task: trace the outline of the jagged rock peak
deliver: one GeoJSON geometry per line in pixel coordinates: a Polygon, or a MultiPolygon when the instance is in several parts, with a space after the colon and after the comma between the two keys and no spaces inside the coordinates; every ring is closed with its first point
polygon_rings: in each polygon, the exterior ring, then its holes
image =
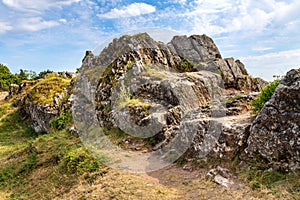
{"type": "Polygon", "coordinates": [[[207,61],[222,58],[217,46],[211,38],[205,35],[193,35],[189,37],[185,36],[174,36],[170,43],[168,43],[168,45],[172,51],[173,52],[185,58],[194,63],[207,62],[207,61]]]}
{"type": "Polygon", "coordinates": [[[82,68],[87,69],[93,68],[96,66],[100,66],[104,68],[114,62],[122,63],[135,60],[140,60],[141,62],[161,64],[166,68],[178,70],[178,66],[183,62],[188,61],[191,65],[197,71],[205,70],[221,74],[225,88],[232,88],[237,90],[254,91],[258,91],[268,84],[262,79],[250,77],[244,65],[241,61],[230,58],[222,59],[221,54],[213,40],[209,37],[205,35],[179,36],[174,36],[170,42],[166,44],[154,40],[146,33],[141,33],[132,36],[126,35],[115,39],[101,52],[99,56],[94,56],[89,50],[86,54],[86,57],[84,58],[82,68]]]}

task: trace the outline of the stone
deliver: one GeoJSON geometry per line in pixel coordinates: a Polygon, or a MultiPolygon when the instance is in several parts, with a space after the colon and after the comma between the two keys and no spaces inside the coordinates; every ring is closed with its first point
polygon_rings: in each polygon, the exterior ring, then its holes
{"type": "Polygon", "coordinates": [[[247,147],[243,155],[246,160],[252,160],[263,159],[265,160],[267,164],[276,169],[292,171],[299,170],[300,168],[300,69],[293,69],[287,73],[285,77],[281,80],[272,97],[265,105],[256,117],[251,125],[249,138],[247,142],[247,147]]]}
{"type": "Polygon", "coordinates": [[[11,84],[9,87],[9,96],[11,97],[19,93],[20,87],[19,85],[15,84],[11,84]]]}
{"type": "Polygon", "coordinates": [[[219,166],[216,167],[218,168],[211,169],[206,175],[206,179],[210,180],[222,186],[227,188],[232,186],[234,183],[232,179],[232,175],[230,173],[228,169],[223,168],[219,166]]]}

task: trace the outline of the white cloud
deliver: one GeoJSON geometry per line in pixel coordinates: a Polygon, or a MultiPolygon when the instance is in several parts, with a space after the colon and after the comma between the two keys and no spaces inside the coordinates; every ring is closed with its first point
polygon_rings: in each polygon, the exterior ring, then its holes
{"type": "Polygon", "coordinates": [[[30,17],[32,18],[21,19],[19,22],[18,30],[19,29],[27,31],[38,31],[44,29],[50,28],[56,26],[58,26],[60,23],[56,21],[51,20],[49,21],[43,20],[42,18],[38,17],[30,17]]]}
{"type": "Polygon", "coordinates": [[[170,2],[175,3],[182,4],[182,5],[186,3],[188,1],[186,0],[174,0],[170,2]]]}
{"type": "Polygon", "coordinates": [[[191,32],[199,32],[214,35],[218,35],[223,33],[242,32],[247,34],[247,30],[257,34],[263,33],[265,31],[277,29],[280,31],[288,27],[290,30],[298,27],[294,24],[297,24],[299,20],[300,0],[293,0],[290,2],[286,2],[271,0],[262,0],[258,2],[249,0],[239,0],[235,1],[227,0],[195,0],[191,5],[190,9],[188,9],[183,13],[179,14],[180,17],[186,18],[187,23],[190,27],[191,32]],[[203,24],[196,24],[200,22],[203,24]]]}
{"type": "Polygon", "coordinates": [[[272,47],[268,47],[258,46],[257,47],[253,47],[252,50],[255,51],[265,51],[272,50],[272,47]]]}
{"type": "Polygon", "coordinates": [[[0,20],[0,34],[6,33],[8,31],[13,29],[13,27],[6,22],[1,22],[0,20]]]}
{"type": "Polygon", "coordinates": [[[67,22],[67,20],[63,18],[62,18],[58,20],[60,21],[58,22],[60,22],[64,24],[68,23],[67,22]]]}
{"type": "Polygon", "coordinates": [[[111,19],[118,18],[122,18],[138,16],[145,14],[149,14],[155,12],[156,10],[157,9],[153,6],[148,4],[142,3],[135,3],[119,8],[115,8],[110,11],[110,12],[102,14],[98,14],[97,16],[101,18],[111,19]]]}
{"type": "Polygon", "coordinates": [[[274,53],[270,53],[262,55],[256,56],[249,56],[240,58],[240,59],[246,66],[250,73],[256,76],[262,77],[266,79],[267,80],[272,80],[273,75],[283,75],[290,69],[295,68],[299,68],[300,66],[300,49],[294,49],[296,50],[283,51],[274,53]]]}
{"type": "Polygon", "coordinates": [[[7,6],[14,9],[23,11],[34,12],[39,12],[48,9],[52,7],[58,7],[70,5],[77,2],[82,1],[80,0],[55,0],[57,1],[49,0],[39,0],[34,2],[34,4],[32,0],[2,0],[2,3],[7,6]]]}

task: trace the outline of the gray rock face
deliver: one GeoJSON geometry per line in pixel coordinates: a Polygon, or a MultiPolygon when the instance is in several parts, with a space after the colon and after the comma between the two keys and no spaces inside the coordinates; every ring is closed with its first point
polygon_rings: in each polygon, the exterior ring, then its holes
{"type": "Polygon", "coordinates": [[[174,54],[176,54],[186,59],[195,64],[203,62],[207,62],[212,60],[221,58],[221,55],[218,49],[213,40],[209,37],[205,35],[193,35],[189,37],[183,36],[175,36],[168,45],[168,46],[174,54]]]}
{"type": "Polygon", "coordinates": [[[227,59],[222,59],[212,60],[208,63],[208,67],[209,69],[213,68],[217,68],[222,77],[224,81],[224,85],[226,89],[231,88],[239,90],[252,91],[259,91],[268,84],[267,83],[267,82],[259,78],[253,78],[249,76],[246,70],[244,65],[241,61],[237,60],[236,61],[232,58],[225,58],[227,59]]]}
{"type": "Polygon", "coordinates": [[[34,101],[29,98],[27,98],[23,100],[26,101],[26,105],[27,104],[24,110],[30,117],[33,122],[32,127],[36,132],[45,132],[49,133],[50,131],[49,123],[51,119],[59,115],[59,109],[54,107],[42,106],[40,104],[36,104],[34,101]]]}
{"type": "MultiPolygon", "coordinates": [[[[176,146],[176,154],[180,156],[189,148],[188,154],[195,158],[204,158],[208,156],[231,160],[243,149],[247,138],[250,121],[250,116],[243,117],[235,116],[241,114],[245,108],[237,102],[233,106],[229,106],[231,110],[225,108],[225,88],[232,88],[237,90],[258,91],[266,82],[250,78],[243,64],[239,61],[232,58],[222,59],[221,54],[211,38],[204,35],[182,36],[176,36],[167,44],[156,42],[146,34],[139,34],[134,36],[126,36],[116,39],[97,56],[87,52],[82,64],[80,77],[76,81],[73,105],[75,113],[75,121],[85,122],[87,126],[99,126],[106,129],[117,128],[132,136],[143,138],[154,137],[157,143],[152,150],[157,152],[174,151],[172,144],[176,146]],[[232,118],[225,119],[226,113],[231,113],[232,118]],[[241,122],[239,125],[234,123],[234,120],[241,122]],[[225,127],[224,119],[228,122],[225,127]]],[[[247,96],[241,98],[249,100],[247,96]]]]}
{"type": "Polygon", "coordinates": [[[250,136],[248,140],[248,146],[245,150],[245,155],[253,159],[263,158],[275,169],[280,168],[286,170],[300,170],[300,69],[295,69],[288,72],[284,79],[280,83],[271,99],[267,102],[252,124],[250,130],[250,136]]]}

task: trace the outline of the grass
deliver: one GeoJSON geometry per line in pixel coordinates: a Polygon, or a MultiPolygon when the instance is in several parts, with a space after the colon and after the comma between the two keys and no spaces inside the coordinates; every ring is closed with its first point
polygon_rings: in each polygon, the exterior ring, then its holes
{"type": "Polygon", "coordinates": [[[26,92],[27,95],[28,93],[35,103],[39,103],[44,106],[44,105],[48,104],[49,105],[54,105],[53,98],[57,93],[62,94],[66,96],[66,91],[65,89],[67,88],[71,81],[71,79],[66,79],[61,76],[54,73],[50,73],[52,74],[47,74],[47,76],[43,79],[41,79],[38,81],[30,88],[26,92]]]}
{"type": "Polygon", "coordinates": [[[242,99],[242,96],[240,95],[236,95],[232,96],[226,99],[226,103],[230,103],[234,101],[236,101],[242,99]]]}
{"type": "MultiPolygon", "coordinates": [[[[258,168],[251,168],[250,171],[244,172],[247,182],[260,186],[252,190],[246,186],[238,190],[232,190],[223,188],[205,179],[203,174],[196,173],[193,175],[188,172],[180,170],[182,168],[168,168],[155,173],[136,175],[122,173],[118,171],[104,166],[90,154],[78,138],[70,134],[64,130],[54,132],[50,134],[40,134],[27,127],[19,116],[17,108],[13,107],[10,102],[5,102],[0,105],[1,115],[0,128],[0,199],[93,199],[97,198],[106,199],[210,199],[242,199],[245,195],[254,199],[299,199],[299,193],[300,179],[299,174],[275,174],[271,172],[265,172],[258,168]]],[[[116,140],[127,137],[124,133],[118,130],[108,132],[112,140],[116,140]]]]}
{"type": "MultiPolygon", "coordinates": [[[[50,134],[40,134],[36,133],[25,125],[18,114],[18,110],[11,105],[11,101],[0,105],[1,114],[0,129],[0,161],[0,195],[1,199],[92,199],[91,192],[87,192],[86,188],[92,191],[92,194],[99,193],[95,196],[102,196],[104,200],[113,198],[120,199],[126,199],[129,195],[134,199],[138,199],[141,195],[147,199],[164,198],[169,199],[170,193],[167,187],[153,185],[150,188],[143,179],[126,174],[121,174],[104,166],[90,154],[77,137],[71,135],[64,130],[54,132],[50,134]],[[147,195],[149,190],[153,192],[151,195],[147,195]],[[163,194],[156,192],[161,190],[163,194]]],[[[116,138],[120,138],[122,133],[116,131],[110,134],[116,138]]]]}
{"type": "Polygon", "coordinates": [[[145,63],[143,63],[144,67],[145,67],[145,71],[142,72],[142,75],[148,76],[162,80],[167,78],[167,76],[161,72],[163,72],[163,70],[159,70],[159,68],[155,68],[155,66],[152,66],[152,67],[148,65],[145,63]]]}
{"type": "Polygon", "coordinates": [[[270,191],[276,198],[281,199],[300,199],[300,172],[289,173],[274,171],[267,170],[267,167],[261,163],[252,163],[248,168],[243,170],[239,170],[238,174],[239,174],[240,178],[244,179],[252,190],[261,191],[270,191]]]}
{"type": "Polygon", "coordinates": [[[82,146],[79,139],[71,135],[65,131],[60,131],[49,134],[43,134],[35,133],[32,129],[27,127],[19,116],[17,108],[12,107],[10,101],[0,105],[1,114],[0,129],[0,190],[9,195],[7,198],[14,199],[52,199],[56,194],[50,191],[58,190],[59,192],[66,192],[72,184],[78,181],[76,174],[83,174],[85,171],[92,172],[100,170],[101,166],[92,158],[82,146]],[[69,170],[70,164],[77,169],[75,171],[69,170]],[[72,162],[66,158],[76,158],[72,162]]]}

